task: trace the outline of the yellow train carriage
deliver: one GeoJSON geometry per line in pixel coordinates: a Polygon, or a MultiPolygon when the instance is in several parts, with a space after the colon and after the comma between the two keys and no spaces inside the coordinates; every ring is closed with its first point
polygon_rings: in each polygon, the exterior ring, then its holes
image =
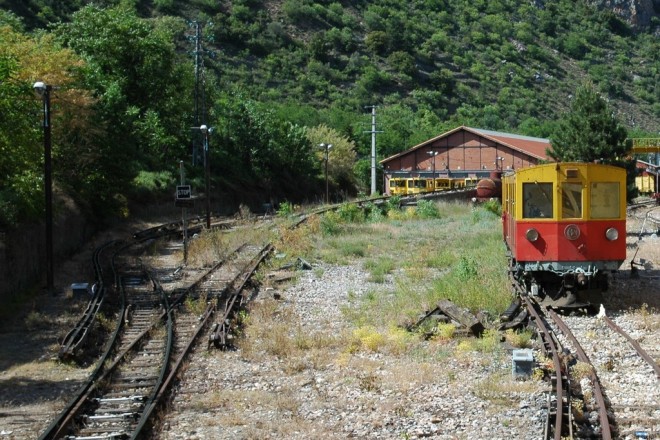
{"type": "Polygon", "coordinates": [[[435,185],[435,191],[445,191],[450,190],[454,188],[454,179],[450,178],[443,177],[434,179],[435,185]]]}
{"type": "Polygon", "coordinates": [[[635,179],[635,183],[639,193],[642,194],[651,194],[656,192],[656,185],[654,180],[654,176],[650,175],[646,175],[642,176],[637,176],[635,179]]]}
{"type": "Polygon", "coordinates": [[[407,192],[407,179],[403,178],[392,178],[389,182],[389,190],[390,195],[405,195],[407,192]]]}
{"type": "Polygon", "coordinates": [[[411,178],[407,180],[407,194],[418,194],[433,191],[433,183],[432,179],[422,178],[411,178]]]}

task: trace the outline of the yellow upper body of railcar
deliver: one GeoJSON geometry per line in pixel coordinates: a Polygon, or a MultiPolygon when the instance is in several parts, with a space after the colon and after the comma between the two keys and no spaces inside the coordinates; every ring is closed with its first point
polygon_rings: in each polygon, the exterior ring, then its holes
{"type": "Polygon", "coordinates": [[[502,181],[502,209],[518,220],[533,218],[539,220],[588,219],[603,218],[624,220],[626,215],[626,170],[615,166],[592,163],[551,163],[526,168],[504,175],[502,181]]]}

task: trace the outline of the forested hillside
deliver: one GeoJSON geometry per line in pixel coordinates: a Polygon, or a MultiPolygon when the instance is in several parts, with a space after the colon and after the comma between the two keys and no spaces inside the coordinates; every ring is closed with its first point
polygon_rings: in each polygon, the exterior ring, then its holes
{"type": "MultiPolygon", "coordinates": [[[[300,200],[323,191],[323,154],[315,147],[322,141],[344,146],[329,163],[333,190],[348,192],[367,183],[371,122],[369,106],[377,106],[378,158],[383,158],[461,124],[551,138],[559,118],[569,107],[577,86],[590,81],[609,103],[616,118],[634,135],[657,135],[660,123],[660,22],[657,9],[647,25],[633,26],[600,2],[577,0],[466,0],[374,1],[248,0],[226,1],[194,0],[117,0],[91,1],[0,0],[3,9],[0,57],[1,109],[0,148],[14,153],[17,135],[31,155],[0,166],[3,175],[17,176],[1,185],[21,185],[20,194],[34,195],[34,212],[38,211],[39,168],[20,170],[19,164],[38,163],[39,105],[30,88],[40,75],[62,86],[53,115],[57,154],[55,168],[59,184],[88,202],[92,193],[121,209],[126,195],[139,196],[136,188],[148,191],[171,187],[177,178],[178,160],[187,161],[190,177],[200,179],[202,167],[191,165],[193,150],[201,152],[202,134],[191,128],[203,123],[214,128],[209,138],[214,188],[258,197],[300,200]],[[65,60],[47,69],[55,56],[65,60]],[[194,21],[202,38],[196,41],[194,21]]],[[[18,193],[15,188],[2,194],[3,224],[28,215],[30,210],[15,208],[10,198],[18,193]]]]}

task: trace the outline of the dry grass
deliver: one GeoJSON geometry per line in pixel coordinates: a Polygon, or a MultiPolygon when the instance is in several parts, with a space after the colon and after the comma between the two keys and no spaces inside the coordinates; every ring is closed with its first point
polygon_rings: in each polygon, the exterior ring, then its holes
{"type": "Polygon", "coordinates": [[[295,314],[292,308],[274,300],[270,299],[261,302],[252,304],[247,315],[243,318],[244,322],[244,333],[237,343],[245,360],[257,361],[266,356],[273,356],[287,360],[289,371],[299,371],[309,366],[315,367],[322,365],[327,358],[326,351],[339,346],[342,336],[319,330],[311,331],[297,324],[300,320],[295,314]]]}
{"type": "Polygon", "coordinates": [[[475,395],[494,404],[504,406],[510,406],[516,404],[519,400],[519,393],[532,393],[539,390],[539,384],[535,381],[523,381],[515,380],[510,373],[502,372],[492,374],[480,381],[475,383],[473,387],[473,391],[475,395]]]}

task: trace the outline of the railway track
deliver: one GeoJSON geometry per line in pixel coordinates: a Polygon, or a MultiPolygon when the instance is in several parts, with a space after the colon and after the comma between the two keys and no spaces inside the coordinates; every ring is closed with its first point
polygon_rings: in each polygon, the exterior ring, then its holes
{"type": "MultiPolygon", "coordinates": [[[[565,327],[561,329],[564,336],[572,333],[580,343],[582,354],[578,354],[578,360],[584,364],[588,364],[597,380],[595,384],[581,383],[583,392],[586,411],[604,405],[612,433],[612,438],[630,439],[637,438],[656,438],[660,433],[660,367],[644,350],[642,346],[609,318],[601,313],[598,317],[578,316],[564,317],[565,327]],[[603,402],[596,400],[597,392],[591,388],[602,388],[603,402]],[[608,348],[603,350],[605,344],[608,348]]],[[[571,346],[576,347],[576,341],[571,341],[571,346]]]]}
{"type": "MultiPolygon", "coordinates": [[[[148,262],[156,257],[145,253],[149,246],[152,254],[154,234],[140,235],[138,243],[121,249],[127,256],[115,255],[113,267],[116,283],[121,298],[116,329],[105,353],[87,382],[59,416],[42,435],[40,439],[66,438],[71,439],[138,438],[150,427],[152,418],[184,364],[185,357],[211,323],[218,310],[219,320],[209,338],[218,346],[227,346],[230,338],[230,320],[237,309],[251,297],[245,290],[252,275],[271,250],[271,246],[242,245],[226,258],[209,268],[162,267],[152,271],[148,262]]],[[[102,302],[102,295],[95,295],[79,322],[65,339],[70,354],[80,343],[81,338],[73,335],[84,334],[102,302]]],[[[166,254],[179,244],[162,240],[157,245],[166,254]]],[[[102,249],[94,253],[95,263],[102,249]]],[[[165,236],[177,235],[168,229],[165,236]]]]}
{"type": "Polygon", "coordinates": [[[549,370],[554,395],[548,399],[548,420],[543,439],[586,438],[621,439],[656,438],[660,432],[660,389],[657,385],[660,378],[660,368],[654,358],[645,351],[639,342],[628,334],[601,311],[598,316],[577,316],[561,317],[551,309],[544,310],[531,298],[523,296],[523,302],[537,329],[542,342],[542,350],[552,364],[549,370]]]}
{"type": "Polygon", "coordinates": [[[95,276],[95,282],[92,288],[90,301],[85,310],[76,324],[66,335],[62,340],[58,355],[59,359],[64,361],[76,358],[78,352],[82,347],[91,333],[94,322],[96,317],[104,303],[107,286],[112,284],[112,279],[107,276],[104,277],[104,269],[101,257],[103,253],[111,249],[120,245],[120,241],[115,240],[106,243],[96,249],[93,254],[92,259],[95,276]]]}

